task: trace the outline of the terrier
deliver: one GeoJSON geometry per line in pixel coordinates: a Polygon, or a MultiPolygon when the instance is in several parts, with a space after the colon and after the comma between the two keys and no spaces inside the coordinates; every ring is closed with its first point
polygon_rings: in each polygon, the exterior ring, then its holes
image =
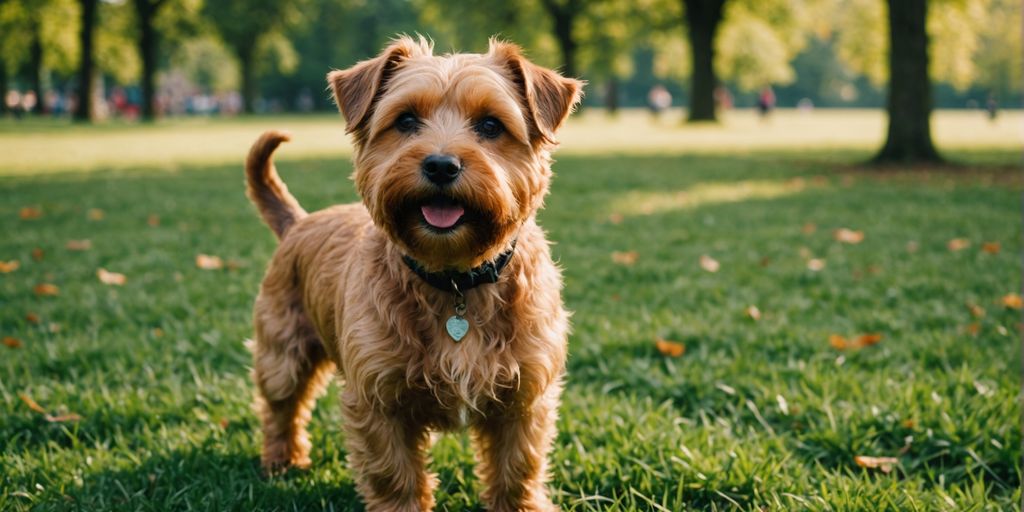
{"type": "Polygon", "coordinates": [[[326,76],[355,145],[353,181],[363,201],[307,214],[278,177],[270,156],[287,135],[268,131],[253,146],[246,161],[247,193],[279,240],[254,306],[253,376],[264,437],[261,462],[269,472],[310,465],[307,427],[315,401],[335,372],[344,380],[341,398],[348,459],[360,494],[369,510],[431,510],[437,478],[427,470],[431,433],[469,427],[479,462],[475,471],[484,484],[483,503],[491,510],[556,510],[546,491],[547,459],[553,440],[567,352],[568,316],[561,298],[562,279],[535,216],[548,190],[555,133],[580,100],[583,83],[529,62],[515,45],[491,39],[488,53],[435,56],[424,38],[401,37],[374,58],[326,76]]]}

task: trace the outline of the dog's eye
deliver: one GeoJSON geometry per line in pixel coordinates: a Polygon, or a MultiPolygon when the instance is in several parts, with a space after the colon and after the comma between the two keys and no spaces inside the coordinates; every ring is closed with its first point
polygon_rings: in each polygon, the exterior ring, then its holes
{"type": "Polygon", "coordinates": [[[395,129],[402,133],[410,133],[416,131],[420,124],[419,119],[414,114],[406,112],[398,116],[394,124],[395,129]]]}
{"type": "Polygon", "coordinates": [[[476,124],[475,129],[478,134],[484,138],[489,139],[494,139],[500,136],[505,130],[505,128],[499,120],[491,116],[489,116],[482,119],[476,124]]]}

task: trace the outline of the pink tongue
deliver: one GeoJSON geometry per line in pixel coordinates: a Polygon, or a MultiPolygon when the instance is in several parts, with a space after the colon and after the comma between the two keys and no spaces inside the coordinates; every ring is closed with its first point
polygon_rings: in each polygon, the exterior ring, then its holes
{"type": "Polygon", "coordinates": [[[452,226],[461,218],[464,213],[464,209],[460,206],[456,205],[452,206],[428,206],[421,206],[421,211],[425,219],[431,226],[444,229],[452,226]]]}

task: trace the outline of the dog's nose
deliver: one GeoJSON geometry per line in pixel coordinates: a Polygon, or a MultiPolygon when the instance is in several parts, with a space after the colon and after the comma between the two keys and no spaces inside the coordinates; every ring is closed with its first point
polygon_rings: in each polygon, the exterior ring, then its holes
{"type": "Polygon", "coordinates": [[[426,178],[435,184],[441,186],[451,183],[461,173],[462,169],[459,161],[455,156],[443,154],[433,154],[428,156],[423,160],[422,167],[422,172],[426,178]]]}

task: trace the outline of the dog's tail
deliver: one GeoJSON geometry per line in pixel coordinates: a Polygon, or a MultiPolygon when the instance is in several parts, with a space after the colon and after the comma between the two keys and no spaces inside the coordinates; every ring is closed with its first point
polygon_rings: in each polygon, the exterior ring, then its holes
{"type": "Polygon", "coordinates": [[[271,156],[280,143],[290,140],[290,136],[286,133],[277,131],[267,131],[252,145],[246,161],[247,195],[257,207],[263,219],[279,238],[283,238],[290,226],[308,214],[289,192],[287,187],[278,175],[272,161],[271,156]]]}

